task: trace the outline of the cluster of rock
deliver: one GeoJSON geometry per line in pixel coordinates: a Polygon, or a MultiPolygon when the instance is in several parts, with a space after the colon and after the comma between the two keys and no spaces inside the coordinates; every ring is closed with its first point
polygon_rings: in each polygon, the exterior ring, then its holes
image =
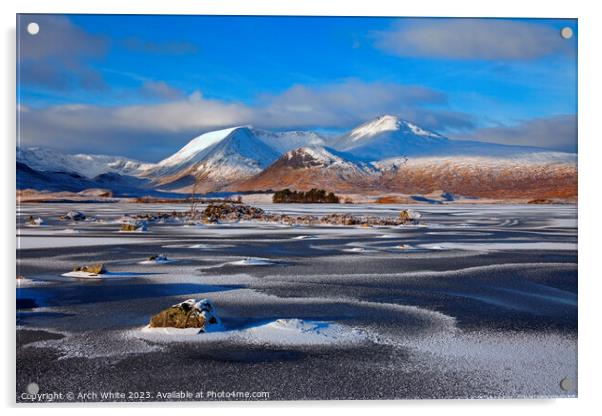
{"type": "Polygon", "coordinates": [[[321,217],[320,224],[339,225],[348,225],[346,226],[356,225],[368,227],[369,226],[392,226],[414,224],[418,223],[417,218],[414,217],[405,210],[400,212],[400,215],[393,217],[363,216],[356,216],[349,214],[342,214],[336,213],[321,217]]]}
{"type": "Polygon", "coordinates": [[[104,265],[105,264],[99,263],[98,264],[86,265],[76,267],[72,270],[75,272],[82,272],[91,274],[96,275],[102,274],[106,274],[108,271],[104,265]]]}
{"type": "Polygon", "coordinates": [[[359,216],[348,214],[335,213],[323,216],[305,215],[294,216],[292,215],[267,213],[262,209],[239,203],[222,203],[220,204],[211,204],[206,207],[202,214],[203,221],[209,223],[232,222],[243,220],[276,223],[292,225],[328,225],[351,226],[393,226],[400,225],[417,224],[421,214],[408,210],[401,210],[398,216],[392,217],[366,216],[359,216]]]}
{"type": "Polygon", "coordinates": [[[527,202],[529,204],[554,204],[554,201],[549,199],[541,198],[539,199],[534,199],[527,202]]]}
{"type": "Polygon", "coordinates": [[[29,226],[39,226],[44,224],[44,222],[42,218],[38,217],[34,217],[30,215],[27,219],[25,223],[29,226]]]}
{"type": "Polygon", "coordinates": [[[162,254],[156,254],[158,255],[153,255],[148,258],[149,261],[165,262],[170,260],[164,255],[162,254]]]}
{"type": "Polygon", "coordinates": [[[231,222],[243,220],[260,220],[267,215],[264,210],[241,203],[236,203],[234,202],[230,203],[224,202],[226,203],[210,204],[202,211],[202,218],[204,222],[212,223],[227,222],[231,222]]]}
{"type": "Polygon", "coordinates": [[[68,213],[60,217],[61,220],[82,221],[86,219],[86,215],[79,211],[69,211],[68,213]]]}
{"type": "Polygon", "coordinates": [[[120,231],[125,232],[138,232],[147,231],[148,227],[148,225],[146,221],[140,220],[136,220],[138,221],[130,222],[126,222],[121,225],[120,231]]]}
{"type": "Polygon", "coordinates": [[[150,328],[176,328],[180,329],[189,328],[198,328],[200,332],[206,332],[219,327],[221,323],[215,312],[214,308],[208,299],[204,299],[197,301],[194,299],[189,299],[185,301],[174,305],[166,309],[151,317],[149,324],[150,328]]]}
{"type": "Polygon", "coordinates": [[[163,212],[151,213],[137,214],[130,217],[135,220],[144,221],[148,223],[165,223],[180,222],[190,218],[190,212],[173,211],[171,212],[163,212]]]}

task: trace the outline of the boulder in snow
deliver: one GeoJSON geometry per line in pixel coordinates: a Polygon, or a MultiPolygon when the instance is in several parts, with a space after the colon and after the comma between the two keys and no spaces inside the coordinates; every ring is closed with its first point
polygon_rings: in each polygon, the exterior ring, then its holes
{"type": "Polygon", "coordinates": [[[151,256],[146,260],[139,262],[139,264],[149,264],[153,265],[166,264],[174,262],[175,261],[170,259],[165,256],[166,255],[160,254],[156,254],[158,255],[153,255],[151,256]]]}
{"type": "Polygon", "coordinates": [[[400,211],[399,215],[399,219],[402,225],[403,224],[417,224],[418,220],[421,216],[421,214],[417,212],[407,209],[405,210],[400,211]]]}
{"type": "Polygon", "coordinates": [[[38,217],[34,218],[34,217],[30,215],[26,221],[26,225],[31,226],[39,226],[44,224],[44,222],[42,218],[38,217]]]}
{"type": "Polygon", "coordinates": [[[72,272],[80,272],[87,273],[91,275],[95,275],[104,274],[108,272],[107,268],[101,263],[97,263],[99,264],[86,265],[75,267],[72,272]]]}
{"type": "Polygon", "coordinates": [[[121,226],[120,231],[125,232],[138,232],[147,231],[148,227],[147,222],[145,221],[135,221],[137,222],[129,223],[123,223],[121,226]]]}
{"type": "Polygon", "coordinates": [[[208,299],[204,299],[197,301],[194,299],[189,299],[185,301],[174,305],[153,316],[150,321],[149,326],[152,328],[166,327],[183,329],[186,328],[199,328],[199,332],[206,332],[209,330],[218,328],[221,325],[219,319],[215,314],[214,308],[208,299]]]}
{"type": "Polygon", "coordinates": [[[61,217],[61,219],[66,220],[78,221],[82,221],[86,219],[86,215],[79,211],[69,211],[68,213],[61,217]]]}

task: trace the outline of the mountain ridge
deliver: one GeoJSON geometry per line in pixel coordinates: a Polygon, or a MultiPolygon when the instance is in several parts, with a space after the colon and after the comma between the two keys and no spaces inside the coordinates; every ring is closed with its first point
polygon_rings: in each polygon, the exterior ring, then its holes
{"type": "MultiPolygon", "coordinates": [[[[96,155],[63,155],[58,152],[36,148],[17,148],[17,161],[35,170],[63,171],[82,175],[82,169],[89,175],[114,174],[119,186],[139,186],[146,189],[180,193],[222,191],[253,191],[287,188],[305,190],[318,187],[345,192],[407,192],[449,188],[460,189],[464,186],[474,194],[494,193],[496,189],[507,191],[514,186],[522,193],[540,188],[545,181],[548,194],[554,181],[576,189],[576,154],[556,152],[541,148],[449,139],[442,135],[391,115],[384,115],[368,121],[335,138],[329,139],[311,131],[293,131],[273,132],[248,126],[238,126],[207,132],[195,137],[176,152],[157,163],[146,163],[123,157],[96,155]],[[464,175],[463,182],[456,177],[464,175]],[[496,187],[496,175],[500,178],[496,187]]],[[[111,185],[111,175],[106,175],[102,183],[111,185]]]]}

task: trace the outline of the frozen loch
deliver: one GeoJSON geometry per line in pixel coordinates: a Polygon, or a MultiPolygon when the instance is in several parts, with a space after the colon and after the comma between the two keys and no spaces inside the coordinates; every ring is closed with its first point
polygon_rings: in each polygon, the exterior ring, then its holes
{"type": "MultiPolygon", "coordinates": [[[[175,221],[149,221],[146,232],[120,232],[119,218],[152,212],[169,212],[188,209],[183,205],[139,204],[46,204],[23,204],[17,219],[18,258],[17,301],[17,387],[22,389],[34,379],[47,390],[70,391],[84,384],[91,390],[173,391],[193,384],[200,390],[267,391],[272,399],[422,398],[575,396],[577,390],[563,391],[559,381],[569,377],[576,386],[577,320],[577,250],[576,207],[571,205],[413,205],[409,208],[421,214],[419,224],[381,227],[314,225],[287,225],[250,221],[194,226],[175,221]],[[196,328],[148,328],[151,317],[188,299],[208,299],[214,307],[220,324],[203,331],[196,328]],[[90,278],[72,271],[76,265],[102,263],[107,272],[90,278]],[[69,222],[67,234],[62,214],[75,210],[86,214],[86,220],[69,222]],[[33,227],[26,223],[29,217],[44,219],[43,226],[33,227]]],[[[268,212],[301,215],[323,215],[345,211],[355,215],[394,216],[404,207],[393,205],[281,205],[260,206],[268,212]]]]}

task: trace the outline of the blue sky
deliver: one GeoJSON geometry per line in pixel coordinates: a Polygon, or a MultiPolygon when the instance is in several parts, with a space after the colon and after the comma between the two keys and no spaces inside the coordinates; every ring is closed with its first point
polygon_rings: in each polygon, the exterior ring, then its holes
{"type": "Polygon", "coordinates": [[[118,154],[154,161],[170,154],[199,133],[221,127],[245,124],[276,130],[311,129],[336,134],[383,113],[394,114],[454,138],[548,147],[566,151],[576,151],[576,49],[577,25],[575,20],[366,18],[68,15],[20,15],[18,19],[18,92],[20,120],[20,144],[47,146],[70,152],[118,154]],[[570,26],[576,35],[568,41],[559,35],[561,27],[570,26]],[[40,24],[39,35],[26,34],[27,23],[34,21],[40,24]]]}

